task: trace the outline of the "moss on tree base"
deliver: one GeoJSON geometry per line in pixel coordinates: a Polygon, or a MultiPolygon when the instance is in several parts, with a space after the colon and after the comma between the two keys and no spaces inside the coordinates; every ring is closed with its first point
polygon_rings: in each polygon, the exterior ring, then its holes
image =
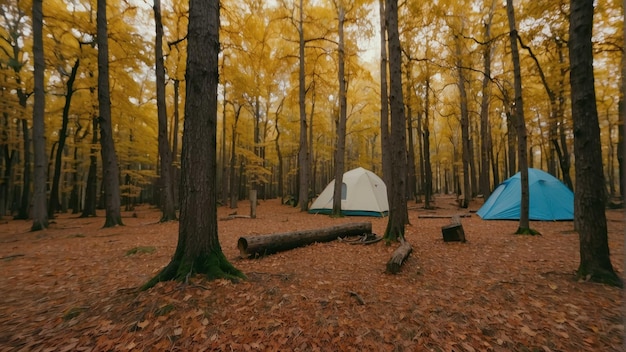
{"type": "Polygon", "coordinates": [[[527,228],[519,227],[515,233],[517,235],[529,235],[533,236],[537,235],[541,235],[541,233],[533,229],[529,228],[527,228]]]}
{"type": "Polygon", "coordinates": [[[585,267],[581,265],[577,271],[577,279],[581,281],[586,281],[604,284],[611,286],[623,288],[623,280],[612,270],[608,270],[600,268],[593,268],[585,267]]]}
{"type": "Polygon", "coordinates": [[[141,287],[141,290],[146,290],[156,285],[157,283],[167,281],[185,281],[193,274],[203,274],[210,280],[223,278],[233,280],[245,279],[246,277],[242,272],[234,267],[226,258],[220,250],[214,250],[207,254],[202,254],[193,258],[185,255],[182,251],[177,251],[171,262],[154,277],[141,287]]]}

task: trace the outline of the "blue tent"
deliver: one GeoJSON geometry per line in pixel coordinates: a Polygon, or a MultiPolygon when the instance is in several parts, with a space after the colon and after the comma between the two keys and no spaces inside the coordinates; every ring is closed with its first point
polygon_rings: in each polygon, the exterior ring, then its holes
{"type": "MultiPolygon", "coordinates": [[[[573,220],[574,208],[574,194],[562,182],[546,172],[540,170],[529,168],[529,220],[573,220]]],[[[519,172],[512,177],[500,184],[477,212],[480,217],[485,220],[519,220],[520,213],[521,185],[521,178],[519,172]]]]}

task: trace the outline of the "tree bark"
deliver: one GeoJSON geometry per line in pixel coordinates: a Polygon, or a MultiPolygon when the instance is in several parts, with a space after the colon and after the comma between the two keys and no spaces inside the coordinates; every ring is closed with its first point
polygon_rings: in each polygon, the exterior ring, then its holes
{"type": "Polygon", "coordinates": [[[300,146],[298,156],[298,161],[299,189],[298,194],[300,209],[302,211],[307,211],[308,207],[309,179],[309,154],[307,138],[306,100],[305,81],[305,44],[303,22],[303,13],[304,9],[303,4],[303,0],[299,0],[299,21],[298,25],[299,39],[299,105],[300,127],[300,146]]]}
{"type": "Polygon", "coordinates": [[[514,79],[515,97],[514,112],[518,141],[518,154],[521,186],[520,217],[519,227],[516,233],[531,233],[529,222],[529,196],[528,173],[527,140],[522,93],[521,71],[517,41],[517,34],[513,4],[512,0],[507,0],[507,15],[509,24],[511,52],[514,69],[514,79]]]}
{"type": "Polygon", "coordinates": [[[46,207],[47,203],[46,186],[47,179],[46,168],[47,163],[46,150],[45,123],[44,124],[45,104],[44,77],[45,66],[43,42],[43,0],[34,0],[32,5],[33,13],[33,42],[34,64],[34,94],[33,117],[33,139],[34,161],[34,172],[33,179],[34,183],[33,202],[33,223],[30,231],[37,231],[42,230],[48,227],[48,216],[46,207]]]}
{"type": "Polygon", "coordinates": [[[98,142],[98,119],[94,117],[92,120],[92,146],[90,149],[90,161],[85,191],[85,200],[83,210],[80,217],[82,218],[87,217],[96,216],[97,195],[98,191],[97,184],[97,150],[95,146],[98,142]]]}
{"type": "Polygon", "coordinates": [[[424,196],[424,209],[431,209],[433,205],[431,205],[433,189],[433,178],[431,158],[430,147],[430,131],[429,127],[430,103],[430,71],[427,65],[426,74],[426,82],[424,102],[424,106],[423,137],[423,164],[424,168],[423,172],[424,178],[423,190],[424,196]]]}
{"type": "Polygon", "coordinates": [[[48,206],[48,218],[54,218],[54,214],[59,210],[61,205],[59,201],[59,187],[62,165],[62,159],[65,146],[71,103],[74,91],[73,86],[80,63],[80,59],[77,59],[74,64],[66,85],[66,91],[65,102],[62,114],[62,125],[59,131],[59,139],[55,157],[54,171],[48,206]]]}
{"type": "Polygon", "coordinates": [[[222,252],[217,233],[217,198],[216,161],[217,103],[219,34],[219,0],[191,0],[189,11],[187,68],[186,73],[186,93],[184,128],[181,162],[181,204],[177,247],[171,262],[156,276],[144,285],[144,289],[154,286],[157,282],[169,280],[184,280],[192,273],[207,275],[208,279],[223,278],[240,278],[245,276],[230,264],[222,252]]]}
{"type": "Polygon", "coordinates": [[[468,100],[465,82],[465,78],[462,59],[463,55],[461,48],[460,37],[455,37],[455,43],[457,59],[458,83],[460,98],[460,103],[461,117],[460,122],[461,126],[462,152],[463,185],[463,198],[461,206],[463,207],[467,207],[472,197],[471,190],[472,188],[470,170],[470,144],[469,121],[469,115],[468,100]]]}
{"type": "Polygon", "coordinates": [[[402,240],[400,246],[395,250],[387,264],[386,269],[387,273],[395,274],[399,272],[402,264],[403,264],[412,252],[412,246],[408,241],[402,240]]]}
{"type": "Polygon", "coordinates": [[[574,148],[576,171],[574,218],[575,227],[579,234],[580,250],[580,263],[577,273],[579,278],[612,285],[623,286],[622,281],[616,274],[611,263],[608,242],[605,202],[606,192],[603,171],[600,133],[594,85],[592,39],[593,15],[593,2],[586,0],[571,0],[569,54],[571,69],[570,74],[572,114],[574,126],[574,148]]]}
{"type": "Polygon", "coordinates": [[[388,0],[386,6],[387,29],[389,44],[390,101],[391,117],[391,134],[389,156],[395,172],[388,187],[388,195],[390,208],[388,222],[384,237],[386,242],[404,240],[405,227],[408,222],[406,195],[407,162],[406,157],[406,126],[403,95],[402,74],[401,70],[402,56],[398,27],[398,5],[397,0],[388,0]]]}
{"type": "Polygon", "coordinates": [[[257,258],[257,257],[308,245],[317,242],[327,242],[336,240],[338,236],[356,236],[364,234],[371,234],[372,230],[372,225],[368,222],[362,223],[353,223],[343,224],[325,228],[318,229],[304,230],[274,234],[240,237],[238,241],[238,247],[241,257],[246,258],[250,257],[257,258]]]}
{"type": "Polygon", "coordinates": [[[165,73],[162,44],[163,34],[163,28],[161,16],[161,4],[160,0],[154,0],[154,13],[156,32],[155,40],[156,78],[157,111],[158,119],[158,148],[160,160],[160,184],[163,188],[162,191],[163,201],[161,205],[162,215],[160,221],[164,222],[176,220],[176,211],[174,201],[172,163],[171,151],[168,140],[167,113],[165,91],[165,73]]]}
{"type": "Polygon", "coordinates": [[[347,106],[346,97],[345,63],[344,32],[345,10],[342,3],[340,3],[337,8],[338,14],[338,34],[339,38],[338,49],[338,72],[339,90],[338,94],[339,104],[339,116],[337,116],[336,125],[335,165],[335,178],[333,198],[333,203],[332,216],[337,217],[341,216],[342,193],[343,181],[346,135],[347,106]]]}
{"type": "Polygon", "coordinates": [[[380,117],[381,135],[382,174],[382,178],[386,185],[390,185],[392,172],[391,167],[391,161],[387,156],[389,153],[389,106],[388,85],[387,72],[388,68],[387,45],[386,5],[385,7],[386,0],[379,0],[380,28],[380,33],[381,41],[380,45],[381,50],[380,54],[381,58],[380,63],[380,83],[381,113],[380,117]]]}
{"type": "Polygon", "coordinates": [[[103,181],[105,193],[105,201],[106,217],[104,227],[113,227],[119,225],[123,225],[120,210],[121,202],[120,198],[119,173],[117,158],[115,150],[111,117],[110,89],[109,84],[108,41],[108,35],[106,11],[106,0],[97,0],[97,34],[98,56],[98,91],[99,113],[100,137],[102,165],[103,171],[103,181]]]}
{"type": "Polygon", "coordinates": [[[491,192],[489,172],[490,164],[490,153],[492,148],[490,127],[489,120],[489,112],[491,93],[490,85],[491,73],[491,59],[492,55],[491,34],[491,28],[495,5],[495,1],[492,0],[489,12],[486,20],[484,24],[484,42],[486,43],[483,49],[483,59],[484,73],[482,83],[481,110],[480,111],[481,157],[480,186],[480,192],[485,200],[489,197],[491,192]]]}

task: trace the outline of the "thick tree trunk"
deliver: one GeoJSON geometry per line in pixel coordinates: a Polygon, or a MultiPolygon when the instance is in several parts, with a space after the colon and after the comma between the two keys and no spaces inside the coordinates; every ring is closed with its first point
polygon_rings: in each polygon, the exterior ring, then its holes
{"type": "Polygon", "coordinates": [[[108,44],[108,36],[106,12],[106,0],[97,0],[97,17],[98,71],[98,93],[101,154],[103,173],[103,181],[105,193],[105,201],[106,217],[104,227],[113,227],[119,225],[123,225],[120,210],[121,205],[119,181],[119,172],[117,158],[114,143],[111,116],[111,109],[109,79],[108,44]]]}
{"type": "Polygon", "coordinates": [[[47,165],[46,150],[45,123],[44,124],[45,104],[44,75],[45,68],[43,38],[43,17],[42,4],[43,0],[34,0],[32,5],[33,13],[33,42],[34,64],[34,94],[33,117],[33,138],[34,160],[34,175],[33,179],[34,183],[33,202],[33,223],[30,231],[38,231],[48,227],[48,216],[46,207],[47,203],[46,184],[47,180],[46,165],[47,165]]]}
{"type": "Polygon", "coordinates": [[[161,207],[162,213],[161,222],[176,220],[176,211],[174,203],[172,161],[171,150],[168,141],[167,116],[165,89],[165,72],[162,47],[163,33],[163,27],[161,19],[161,9],[160,0],[154,0],[154,14],[156,31],[155,42],[156,72],[156,86],[157,104],[158,126],[158,149],[160,160],[160,183],[162,187],[163,195],[161,207]]]}
{"type": "Polygon", "coordinates": [[[518,140],[518,154],[521,186],[520,215],[519,227],[516,233],[531,233],[529,222],[529,196],[528,173],[527,140],[522,93],[521,72],[519,54],[517,43],[517,33],[514,13],[514,9],[512,0],[507,0],[507,15],[509,24],[511,52],[514,69],[514,77],[515,99],[514,113],[518,140]]]}
{"type": "Polygon", "coordinates": [[[388,222],[384,237],[386,242],[404,240],[405,227],[408,222],[406,191],[407,162],[406,157],[406,126],[403,96],[402,73],[402,55],[398,27],[398,5],[397,0],[389,0],[386,7],[387,29],[389,43],[390,102],[391,116],[391,133],[389,157],[394,168],[394,174],[388,187],[388,194],[390,210],[388,222]]]}
{"type": "Polygon", "coordinates": [[[570,77],[572,96],[572,115],[574,126],[574,147],[576,174],[574,217],[575,227],[579,234],[580,250],[580,264],[577,273],[579,278],[613,285],[622,286],[622,281],[616,274],[611,263],[608,242],[605,203],[606,192],[602,164],[600,130],[597,112],[593,70],[592,34],[593,20],[593,2],[586,0],[571,0],[569,54],[571,66],[570,77]]]}
{"type": "Polygon", "coordinates": [[[408,241],[402,240],[400,245],[394,252],[391,257],[386,266],[386,270],[388,273],[395,274],[399,272],[402,265],[408,258],[412,251],[412,246],[408,241]]]}
{"type": "Polygon", "coordinates": [[[304,230],[275,234],[252,236],[244,236],[239,238],[238,243],[238,247],[241,257],[245,258],[252,257],[257,257],[308,245],[317,242],[327,242],[335,240],[340,236],[356,236],[372,233],[372,225],[368,222],[362,223],[351,223],[318,229],[304,230]]]}
{"type": "Polygon", "coordinates": [[[156,276],[143,286],[144,290],[153,286],[158,282],[168,280],[186,280],[190,274],[206,274],[209,279],[222,278],[239,278],[245,276],[230,264],[222,252],[217,233],[217,202],[216,159],[217,105],[219,30],[219,0],[191,0],[189,11],[187,71],[185,112],[183,142],[181,161],[181,202],[178,243],[172,261],[156,276]]]}

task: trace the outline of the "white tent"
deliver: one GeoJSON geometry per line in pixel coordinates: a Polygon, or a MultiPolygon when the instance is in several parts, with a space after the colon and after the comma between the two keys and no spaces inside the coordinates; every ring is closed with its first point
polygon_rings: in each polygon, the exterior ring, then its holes
{"type": "MultiPolygon", "coordinates": [[[[347,215],[352,215],[373,216],[382,217],[388,214],[389,209],[386,186],[380,177],[372,172],[361,167],[345,172],[343,176],[342,195],[342,214],[347,215]]],[[[308,213],[315,213],[329,214],[332,212],[334,187],[335,182],[333,179],[326,187],[313,203],[308,213]]]]}

